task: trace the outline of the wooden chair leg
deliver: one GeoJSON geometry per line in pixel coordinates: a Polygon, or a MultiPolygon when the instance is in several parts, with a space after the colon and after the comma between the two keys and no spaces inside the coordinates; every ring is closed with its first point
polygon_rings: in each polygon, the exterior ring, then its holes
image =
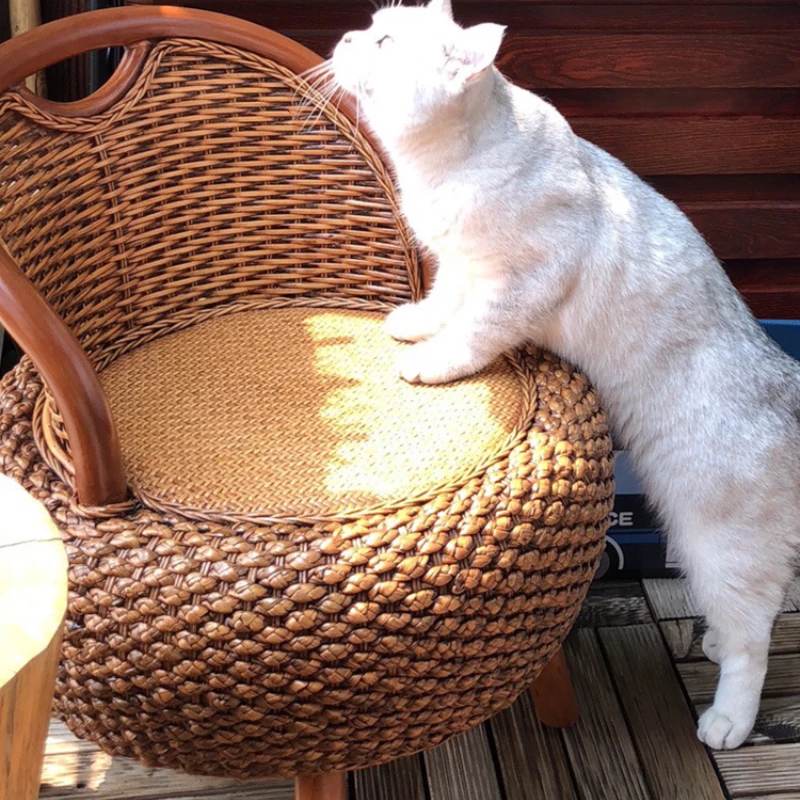
{"type": "Polygon", "coordinates": [[[579,720],[579,711],[563,649],[559,649],[542,671],[531,687],[531,692],[536,713],[540,721],[550,727],[563,728],[573,726],[579,720]]]}
{"type": "Polygon", "coordinates": [[[16,484],[0,474],[0,797],[4,800],[34,800],[38,799],[45,744],[51,712],[53,692],[60,653],[67,596],[67,560],[60,536],[45,509],[16,484]]]}
{"type": "Polygon", "coordinates": [[[302,776],[295,779],[295,800],[347,800],[347,774],[342,772],[319,775],[302,776]]]}

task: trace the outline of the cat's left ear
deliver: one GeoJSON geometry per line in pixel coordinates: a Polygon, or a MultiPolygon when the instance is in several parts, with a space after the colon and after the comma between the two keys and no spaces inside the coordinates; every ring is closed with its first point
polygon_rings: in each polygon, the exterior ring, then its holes
{"type": "Polygon", "coordinates": [[[505,26],[492,23],[483,23],[464,30],[458,47],[459,59],[463,64],[457,72],[459,78],[465,83],[472,82],[492,66],[496,58],[506,29],[505,26]]]}

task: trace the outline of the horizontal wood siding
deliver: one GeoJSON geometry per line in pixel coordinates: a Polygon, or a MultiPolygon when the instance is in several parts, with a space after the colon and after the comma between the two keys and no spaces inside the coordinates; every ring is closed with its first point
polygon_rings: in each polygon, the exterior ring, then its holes
{"type": "MultiPolygon", "coordinates": [[[[681,0],[617,0],[607,3],[584,0],[455,0],[456,15],[463,25],[492,20],[509,26],[499,63],[510,78],[550,99],[572,122],[576,132],[613,153],[685,209],[712,246],[758,316],[800,318],[800,2],[789,0],[756,3],[745,0],[681,0]]],[[[240,15],[297,39],[321,54],[327,56],[343,31],[368,26],[371,4],[363,0],[179,0],[182,4],[240,15]]]]}

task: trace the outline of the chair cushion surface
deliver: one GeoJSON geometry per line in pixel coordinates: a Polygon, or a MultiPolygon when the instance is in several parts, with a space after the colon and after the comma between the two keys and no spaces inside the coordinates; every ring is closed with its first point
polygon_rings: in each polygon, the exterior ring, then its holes
{"type": "Polygon", "coordinates": [[[398,377],[394,361],[405,346],[391,340],[383,328],[383,316],[379,313],[315,308],[292,308],[241,312],[219,317],[145,344],[111,364],[100,376],[117,422],[131,487],[140,498],[194,515],[286,516],[358,513],[432,495],[448,487],[458,487],[508,451],[525,425],[527,406],[518,375],[504,358],[477,377],[438,387],[408,385],[398,377]]]}

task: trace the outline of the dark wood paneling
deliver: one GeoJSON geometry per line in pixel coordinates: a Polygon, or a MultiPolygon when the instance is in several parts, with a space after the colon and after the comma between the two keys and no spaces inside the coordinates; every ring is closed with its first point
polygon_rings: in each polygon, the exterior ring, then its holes
{"type": "Polygon", "coordinates": [[[527,36],[512,34],[506,37],[498,64],[513,81],[522,77],[528,85],[536,87],[585,88],[664,88],[689,86],[703,88],[800,87],[800,43],[798,31],[766,34],[568,35],[527,36]]]}
{"type": "Polygon", "coordinates": [[[689,203],[681,204],[682,208],[704,236],[720,258],[782,259],[800,257],[800,202],[764,202],[747,201],[741,202],[689,203]]]}
{"type": "MultiPolygon", "coordinates": [[[[468,25],[491,21],[506,25],[516,34],[537,34],[559,32],[572,36],[583,32],[634,33],[741,32],[787,32],[800,25],[800,4],[790,3],[774,6],[759,4],[719,5],[700,3],[681,5],[668,3],[652,6],[645,4],[540,4],[518,1],[481,2],[469,4],[456,0],[455,9],[459,23],[468,25]]],[[[331,3],[303,0],[296,2],[286,0],[172,0],[171,5],[183,5],[225,12],[246,18],[289,34],[303,32],[339,32],[368,25],[373,10],[368,0],[347,0],[331,3]]],[[[137,0],[141,4],[158,4],[159,0],[137,0]]]]}
{"type": "Polygon", "coordinates": [[[785,319],[797,319],[800,308],[800,259],[788,259],[786,260],[729,260],[724,263],[725,269],[736,287],[743,295],[754,314],[760,318],[785,319]]]}
{"type": "Polygon", "coordinates": [[[698,118],[637,118],[575,119],[573,125],[577,133],[611,152],[639,174],[727,174],[788,172],[793,174],[800,173],[800,125],[797,119],[768,119],[756,117],[699,119],[698,118]]]}
{"type": "MultiPolygon", "coordinates": [[[[791,88],[729,89],[664,88],[642,89],[534,89],[538,94],[551,102],[567,117],[690,116],[800,116],[800,90],[791,88]]],[[[531,89],[524,79],[519,83],[531,89]]]]}
{"type": "Polygon", "coordinates": [[[741,260],[737,259],[724,261],[726,271],[740,291],[749,293],[765,291],[767,288],[776,290],[792,292],[800,292],[800,259],[762,260],[741,260]]]}
{"type": "Polygon", "coordinates": [[[800,201],[800,176],[783,174],[775,175],[745,175],[669,175],[646,177],[644,179],[659,191],[677,203],[697,203],[727,201],[800,201]]]}
{"type": "Polygon", "coordinates": [[[0,42],[4,41],[10,38],[10,22],[8,10],[8,2],[0,2],[0,42]]]}
{"type": "Polygon", "coordinates": [[[800,290],[785,291],[764,287],[764,290],[743,292],[744,298],[753,314],[760,319],[775,319],[779,320],[800,318],[800,290]]]}

